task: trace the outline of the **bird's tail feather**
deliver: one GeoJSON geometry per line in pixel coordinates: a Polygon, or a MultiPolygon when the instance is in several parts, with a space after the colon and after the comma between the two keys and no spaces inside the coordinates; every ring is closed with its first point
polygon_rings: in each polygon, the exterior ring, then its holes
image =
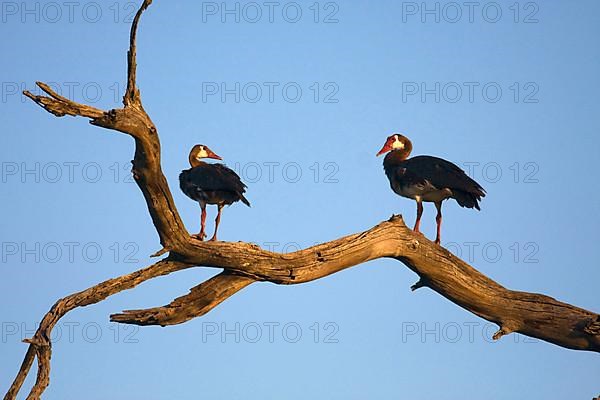
{"type": "Polygon", "coordinates": [[[250,203],[245,197],[242,193],[238,193],[239,197],[240,195],[240,200],[249,207],[251,207],[251,204],[250,203]]]}
{"type": "Polygon", "coordinates": [[[479,204],[478,203],[481,199],[482,195],[463,191],[457,190],[453,190],[453,197],[461,207],[474,208],[480,210],[479,204]]]}

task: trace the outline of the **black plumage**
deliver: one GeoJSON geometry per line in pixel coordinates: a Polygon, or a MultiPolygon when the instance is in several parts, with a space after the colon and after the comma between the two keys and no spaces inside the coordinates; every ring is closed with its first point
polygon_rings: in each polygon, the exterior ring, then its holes
{"type": "Polygon", "coordinates": [[[206,204],[217,205],[218,210],[215,222],[215,231],[211,240],[217,240],[217,233],[223,207],[240,201],[250,207],[250,203],[245,196],[246,186],[235,172],[226,166],[218,163],[210,164],[200,160],[207,158],[221,160],[221,158],[204,145],[195,145],[189,155],[190,169],[182,171],[179,177],[181,191],[190,198],[198,202],[201,208],[201,231],[195,237],[203,240],[205,235],[206,204]]]}
{"type": "Polygon", "coordinates": [[[472,179],[460,168],[453,163],[437,157],[429,156],[418,156],[398,162],[394,160],[392,151],[386,157],[390,157],[390,162],[384,164],[384,170],[390,182],[395,180],[403,189],[408,186],[418,186],[422,188],[424,193],[428,188],[432,191],[442,190],[445,188],[450,189],[451,193],[450,197],[455,199],[460,206],[480,210],[479,202],[485,195],[485,191],[477,182],[472,179]]]}
{"type": "Polygon", "coordinates": [[[422,202],[433,202],[437,209],[437,229],[436,244],[441,242],[442,202],[449,198],[454,198],[461,207],[480,209],[479,202],[486,194],[484,189],[455,164],[440,158],[431,156],[419,156],[408,158],[412,150],[412,144],[408,138],[399,134],[394,134],[387,138],[386,143],[377,155],[387,153],[384,159],[384,170],[394,192],[401,196],[413,199],[417,202],[417,215],[414,230],[419,232],[420,222],[423,211],[422,202]]]}
{"type": "Polygon", "coordinates": [[[233,170],[222,164],[218,163],[213,164],[203,163],[190,169],[182,171],[179,177],[180,185],[181,190],[189,197],[193,200],[207,204],[224,205],[229,205],[235,202],[240,201],[249,206],[251,205],[244,195],[247,187],[233,170]]]}

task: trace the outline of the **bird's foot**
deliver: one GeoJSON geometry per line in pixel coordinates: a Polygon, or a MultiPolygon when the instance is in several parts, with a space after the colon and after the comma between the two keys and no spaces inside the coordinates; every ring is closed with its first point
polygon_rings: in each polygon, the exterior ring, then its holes
{"type": "Polygon", "coordinates": [[[438,236],[435,240],[435,244],[440,245],[441,245],[441,240],[438,236]]]}
{"type": "Polygon", "coordinates": [[[217,237],[215,236],[213,236],[212,238],[211,236],[211,239],[208,240],[212,242],[218,241],[217,237]]]}
{"type": "Polygon", "coordinates": [[[201,231],[200,233],[191,235],[192,237],[197,239],[201,241],[202,241],[207,237],[206,233],[205,233],[201,231]]]}

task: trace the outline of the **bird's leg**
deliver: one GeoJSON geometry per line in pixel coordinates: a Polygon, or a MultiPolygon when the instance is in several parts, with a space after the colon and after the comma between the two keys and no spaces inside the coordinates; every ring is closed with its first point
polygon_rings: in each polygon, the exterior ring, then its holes
{"type": "Polygon", "coordinates": [[[220,204],[218,206],[218,210],[217,215],[215,219],[215,230],[213,235],[210,241],[217,241],[217,232],[220,221],[221,213],[223,206],[224,205],[220,204]]]}
{"type": "Polygon", "coordinates": [[[197,238],[202,241],[207,236],[205,232],[206,212],[206,205],[204,204],[200,204],[201,210],[201,229],[199,233],[193,236],[197,238]]]}
{"type": "Polygon", "coordinates": [[[441,234],[442,214],[442,203],[441,201],[439,202],[435,202],[435,204],[437,211],[436,219],[437,227],[437,233],[435,243],[439,245],[441,241],[441,234]]]}
{"type": "Polygon", "coordinates": [[[420,232],[419,227],[420,229],[420,222],[423,211],[423,207],[422,202],[419,198],[417,201],[417,215],[415,223],[413,230],[416,232],[420,232]]]}

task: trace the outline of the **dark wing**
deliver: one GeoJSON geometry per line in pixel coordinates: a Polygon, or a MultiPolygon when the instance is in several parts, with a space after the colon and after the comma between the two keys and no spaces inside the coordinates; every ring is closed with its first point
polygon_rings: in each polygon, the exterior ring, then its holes
{"type": "Polygon", "coordinates": [[[397,166],[398,170],[404,169],[412,176],[421,178],[427,181],[439,189],[448,188],[452,190],[453,196],[461,206],[479,208],[477,202],[483,197],[485,197],[485,190],[475,181],[468,176],[461,168],[450,162],[440,158],[429,156],[417,156],[404,161],[397,166]]]}
{"type": "Polygon", "coordinates": [[[188,170],[187,179],[204,190],[213,190],[228,191],[240,193],[245,193],[246,185],[242,182],[240,178],[234,171],[222,164],[203,164],[188,170]]]}
{"type": "Polygon", "coordinates": [[[244,203],[249,205],[248,201],[243,195],[246,190],[246,186],[241,180],[239,176],[231,169],[222,164],[210,164],[206,163],[187,170],[182,171],[180,178],[180,183],[183,189],[184,185],[188,186],[192,185],[204,191],[222,191],[231,192],[237,194],[244,203]]]}
{"type": "Polygon", "coordinates": [[[407,169],[402,162],[402,163],[388,166],[384,165],[384,170],[390,182],[394,181],[400,183],[401,186],[421,186],[425,187],[427,184],[427,179],[418,174],[414,173],[411,169],[407,169]]]}

